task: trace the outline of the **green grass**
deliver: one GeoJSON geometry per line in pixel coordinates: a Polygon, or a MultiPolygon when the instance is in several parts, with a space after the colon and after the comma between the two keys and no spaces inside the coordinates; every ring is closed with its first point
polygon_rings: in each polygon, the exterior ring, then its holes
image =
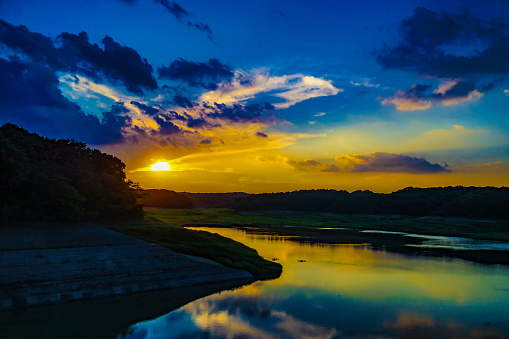
{"type": "Polygon", "coordinates": [[[193,225],[210,226],[285,226],[322,227],[394,231],[432,235],[459,236],[479,239],[509,241],[509,221],[504,220],[491,223],[484,223],[475,220],[460,218],[423,218],[404,216],[393,217],[389,216],[365,215],[349,215],[326,213],[298,212],[286,211],[240,212],[228,209],[146,209],[146,220],[156,221],[178,226],[189,226],[193,225]]]}
{"type": "Polygon", "coordinates": [[[255,250],[231,239],[210,232],[189,230],[178,226],[164,225],[146,225],[142,226],[113,226],[111,229],[142,240],[157,244],[174,251],[180,253],[197,256],[213,260],[225,266],[246,270],[256,277],[275,277],[281,274],[282,268],[280,264],[268,261],[259,256],[255,250]]]}

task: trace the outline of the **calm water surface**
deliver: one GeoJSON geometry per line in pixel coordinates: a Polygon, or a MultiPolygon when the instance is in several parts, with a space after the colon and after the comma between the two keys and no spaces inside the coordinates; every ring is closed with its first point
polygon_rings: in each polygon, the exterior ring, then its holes
{"type": "Polygon", "coordinates": [[[253,235],[231,229],[199,228],[237,240],[257,250],[266,259],[276,258],[284,266],[281,278],[270,281],[259,282],[231,291],[226,291],[197,300],[158,318],[132,325],[126,335],[118,338],[371,338],[509,338],[509,268],[502,266],[484,266],[456,259],[442,259],[405,256],[371,249],[367,246],[306,244],[289,241],[282,237],[253,235]]]}

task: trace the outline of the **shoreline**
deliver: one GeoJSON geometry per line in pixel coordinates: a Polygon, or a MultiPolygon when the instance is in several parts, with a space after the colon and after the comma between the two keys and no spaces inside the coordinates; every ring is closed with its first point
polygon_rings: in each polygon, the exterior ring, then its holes
{"type": "Polygon", "coordinates": [[[124,295],[153,290],[160,290],[214,283],[252,280],[253,276],[245,271],[231,268],[207,261],[179,254],[160,246],[136,239],[97,225],[53,225],[45,227],[0,228],[0,312],[37,306],[116,295],[124,295]]]}
{"type": "Polygon", "coordinates": [[[183,227],[191,227],[232,228],[242,230],[249,234],[276,236],[284,236],[288,241],[303,242],[313,244],[348,245],[358,245],[369,244],[372,248],[412,256],[424,256],[454,258],[465,260],[480,264],[497,265],[509,265],[509,250],[459,250],[443,248],[419,247],[427,239],[423,238],[394,233],[362,232],[366,229],[317,228],[297,226],[253,225],[201,224],[188,224],[183,227]]]}

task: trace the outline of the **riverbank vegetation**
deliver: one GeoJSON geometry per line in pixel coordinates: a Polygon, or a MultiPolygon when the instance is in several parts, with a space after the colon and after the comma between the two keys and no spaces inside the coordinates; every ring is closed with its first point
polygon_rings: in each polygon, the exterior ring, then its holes
{"type": "Polygon", "coordinates": [[[160,224],[156,225],[128,226],[118,226],[110,227],[111,229],[142,240],[154,243],[179,253],[191,255],[209,259],[217,262],[225,266],[245,270],[252,274],[255,278],[274,278],[279,276],[283,270],[280,264],[266,260],[259,256],[257,251],[231,239],[210,232],[189,230],[182,227],[160,224]]]}
{"type": "Polygon", "coordinates": [[[313,228],[343,228],[355,230],[376,230],[430,235],[457,236],[489,240],[509,241],[509,220],[491,220],[442,217],[417,217],[394,215],[387,216],[379,215],[357,215],[311,212],[283,211],[260,211],[254,212],[238,211],[230,209],[146,209],[146,220],[162,222],[172,225],[179,226],[237,227],[265,227],[280,228],[290,226],[297,226],[313,228]]]}

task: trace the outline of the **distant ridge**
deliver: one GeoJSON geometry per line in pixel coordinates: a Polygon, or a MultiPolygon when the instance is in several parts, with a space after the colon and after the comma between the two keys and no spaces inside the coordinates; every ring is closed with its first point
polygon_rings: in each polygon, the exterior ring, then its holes
{"type": "Polygon", "coordinates": [[[409,187],[389,194],[375,193],[368,191],[356,191],[352,192],[332,190],[305,190],[281,193],[273,193],[251,194],[236,199],[231,207],[238,210],[285,210],[355,214],[396,214],[416,216],[447,216],[476,218],[509,219],[509,187],[469,187],[457,186],[452,187],[417,188],[409,187]]]}

